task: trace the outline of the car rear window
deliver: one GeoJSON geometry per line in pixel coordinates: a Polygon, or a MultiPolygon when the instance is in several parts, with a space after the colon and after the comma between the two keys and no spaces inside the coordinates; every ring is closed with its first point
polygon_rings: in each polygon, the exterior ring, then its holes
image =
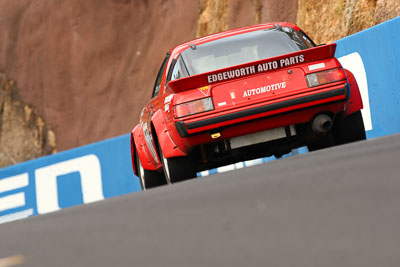
{"type": "Polygon", "coordinates": [[[224,38],[196,46],[195,49],[189,48],[182,52],[182,57],[186,67],[190,75],[194,75],[250,62],[277,56],[309,48],[299,36],[297,32],[291,28],[287,27],[275,27],[275,28],[260,30],[224,38]]]}

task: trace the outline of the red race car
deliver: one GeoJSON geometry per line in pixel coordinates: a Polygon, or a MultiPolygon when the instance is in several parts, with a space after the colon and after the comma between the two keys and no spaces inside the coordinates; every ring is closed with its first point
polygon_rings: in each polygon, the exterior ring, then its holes
{"type": "Polygon", "coordinates": [[[307,146],[310,151],[360,140],[366,138],[363,121],[360,110],[363,106],[358,86],[352,73],[343,68],[334,56],[336,44],[316,46],[310,38],[297,26],[289,23],[282,22],[264,24],[232,30],[207,36],[179,45],[168,52],[163,62],[156,78],[151,99],[142,110],[139,124],[131,131],[131,146],[133,170],[139,178],[143,189],[196,177],[197,172],[237,162],[273,155],[279,157],[295,148],[307,146]]]}

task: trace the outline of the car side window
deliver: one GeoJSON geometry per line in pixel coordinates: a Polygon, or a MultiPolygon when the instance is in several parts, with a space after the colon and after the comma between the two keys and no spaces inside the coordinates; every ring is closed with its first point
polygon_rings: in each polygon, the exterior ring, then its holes
{"type": "Polygon", "coordinates": [[[161,83],[164,71],[166,67],[170,55],[168,52],[167,55],[164,60],[160,68],[156,78],[153,90],[152,97],[152,98],[156,96],[159,92],[160,91],[161,83]]]}
{"type": "Polygon", "coordinates": [[[180,66],[179,62],[177,62],[174,67],[172,73],[171,80],[175,80],[180,78],[183,77],[182,71],[180,66]]]}
{"type": "Polygon", "coordinates": [[[301,30],[300,29],[299,34],[301,37],[303,41],[307,47],[307,48],[311,48],[316,46],[314,42],[301,30]]]}
{"type": "Polygon", "coordinates": [[[167,77],[167,83],[170,81],[176,80],[181,78],[189,76],[185,66],[182,59],[181,54],[176,61],[175,59],[171,65],[172,70],[169,70],[169,73],[167,77]]]}

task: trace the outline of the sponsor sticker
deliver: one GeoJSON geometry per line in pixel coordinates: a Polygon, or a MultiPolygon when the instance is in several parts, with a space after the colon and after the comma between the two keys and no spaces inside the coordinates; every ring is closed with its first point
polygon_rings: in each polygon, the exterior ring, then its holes
{"type": "Polygon", "coordinates": [[[224,102],[221,102],[217,104],[219,106],[217,107],[224,106],[227,104],[224,100],[224,102]]]}
{"type": "Polygon", "coordinates": [[[228,80],[249,75],[252,74],[259,73],[280,68],[286,67],[300,63],[306,62],[305,61],[304,53],[299,55],[293,56],[260,64],[231,70],[214,74],[208,75],[207,78],[208,83],[211,84],[217,82],[228,80]]]}
{"type": "Polygon", "coordinates": [[[210,90],[210,86],[208,85],[206,86],[204,86],[197,89],[206,96],[209,96],[210,90]]]}
{"type": "Polygon", "coordinates": [[[325,64],[323,63],[317,63],[319,64],[315,64],[308,66],[309,70],[311,71],[323,68],[325,68],[325,64]]]}
{"type": "Polygon", "coordinates": [[[170,102],[171,102],[171,101],[173,97],[173,95],[168,95],[170,96],[165,97],[164,102],[164,104],[166,104],[170,102]]]}
{"type": "Polygon", "coordinates": [[[252,89],[246,90],[243,93],[243,98],[257,95],[266,93],[271,91],[275,91],[277,90],[286,88],[286,83],[284,80],[283,82],[267,85],[252,89]]]}

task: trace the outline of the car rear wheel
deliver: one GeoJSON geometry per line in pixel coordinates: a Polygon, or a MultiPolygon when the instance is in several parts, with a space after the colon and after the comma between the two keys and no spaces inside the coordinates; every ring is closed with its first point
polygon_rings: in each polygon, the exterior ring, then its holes
{"type": "Polygon", "coordinates": [[[194,178],[196,177],[195,165],[190,155],[181,157],[176,157],[166,158],[160,148],[160,156],[163,166],[164,174],[166,179],[168,183],[173,183],[194,178]]]}
{"type": "Polygon", "coordinates": [[[155,187],[167,184],[167,183],[164,176],[161,172],[153,171],[144,169],[142,165],[138,156],[137,152],[135,150],[135,158],[138,176],[139,178],[142,190],[144,190],[155,187]]]}
{"type": "Polygon", "coordinates": [[[336,145],[339,145],[358,141],[366,139],[366,135],[362,115],[360,110],[336,121],[333,127],[333,136],[335,140],[336,145]]]}

